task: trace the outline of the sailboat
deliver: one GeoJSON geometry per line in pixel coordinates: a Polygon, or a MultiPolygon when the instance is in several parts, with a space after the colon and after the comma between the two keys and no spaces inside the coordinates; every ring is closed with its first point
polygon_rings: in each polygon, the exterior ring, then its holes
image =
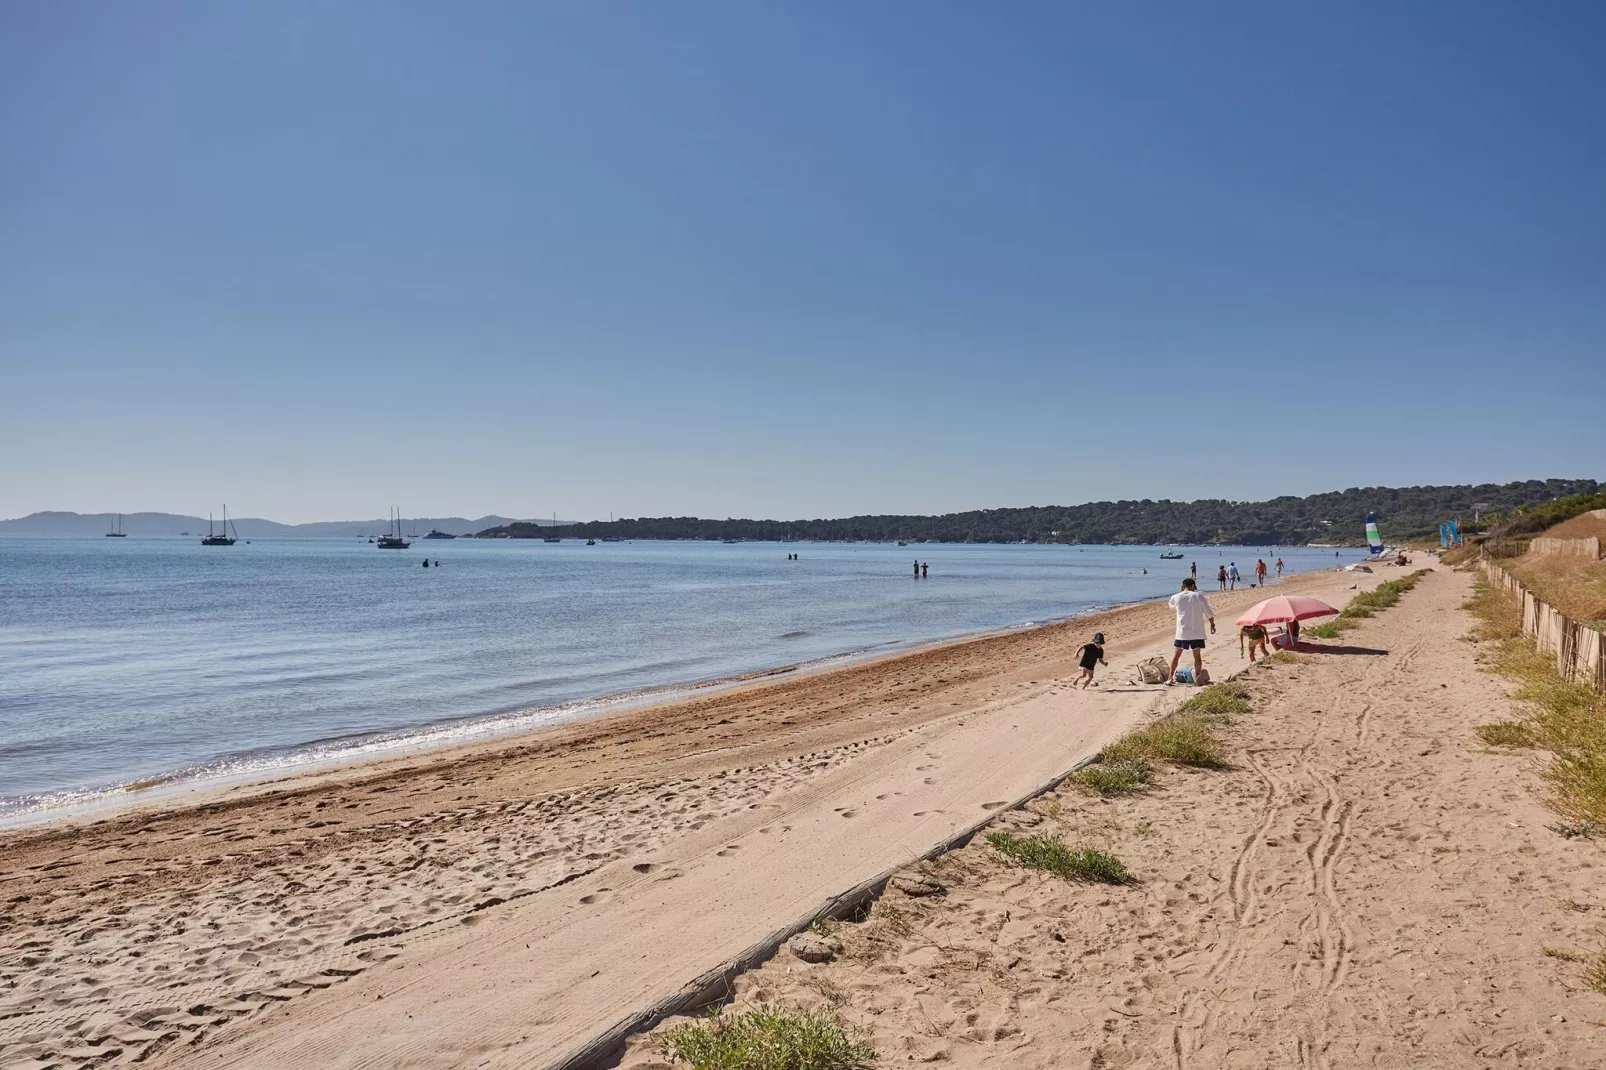
{"type": "Polygon", "coordinates": [[[119,538],[126,537],[126,533],[122,532],[122,523],[121,525],[122,514],[116,514],[116,518],[113,528],[106,533],[106,537],[112,537],[119,538]]]}
{"type": "MultiPolygon", "coordinates": [[[[561,537],[554,534],[546,536],[543,540],[546,543],[561,543],[561,537]]],[[[552,522],[552,527],[555,532],[556,527],[556,515],[554,511],[552,522]]]]}
{"type": "Polygon", "coordinates": [[[1384,553],[1385,547],[1378,528],[1374,513],[1368,512],[1366,516],[1365,531],[1369,551],[1374,558],[1384,553]]]}
{"type": "Polygon", "coordinates": [[[209,534],[200,541],[202,546],[231,546],[235,544],[237,537],[237,531],[230,535],[233,526],[228,516],[226,504],[223,508],[223,516],[220,530],[214,532],[212,516],[209,512],[209,534]]]}
{"type": "Polygon", "coordinates": [[[411,544],[402,537],[399,511],[399,507],[391,507],[391,530],[384,535],[379,537],[376,544],[379,549],[407,549],[411,544]]]}

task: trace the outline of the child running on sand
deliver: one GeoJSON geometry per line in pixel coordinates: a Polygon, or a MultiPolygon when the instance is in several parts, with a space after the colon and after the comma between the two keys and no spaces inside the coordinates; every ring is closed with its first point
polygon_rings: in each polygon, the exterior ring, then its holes
{"type": "Polygon", "coordinates": [[[1094,685],[1093,678],[1096,665],[1107,665],[1103,651],[1104,635],[1096,632],[1090,643],[1081,646],[1079,663],[1081,672],[1077,680],[1072,682],[1073,687],[1080,683],[1083,689],[1094,685]]]}

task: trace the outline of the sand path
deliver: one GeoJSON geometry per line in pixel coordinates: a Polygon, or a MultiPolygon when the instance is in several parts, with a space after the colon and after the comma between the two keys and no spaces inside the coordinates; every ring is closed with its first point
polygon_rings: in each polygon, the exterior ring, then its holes
{"type": "MultiPolygon", "coordinates": [[[[1090,627],[1084,623],[960,644],[814,677],[761,685],[454,755],[419,758],[191,809],[109,821],[1,842],[0,901],[9,900],[0,949],[19,955],[0,992],[0,1063],[25,1065],[478,1066],[539,1066],[860,880],[914,855],[1062,771],[1146,714],[1155,694],[1067,691],[1067,643],[1090,627]]],[[[1164,607],[1145,606],[1102,616],[1113,636],[1111,681],[1169,642],[1164,607]]],[[[1354,576],[1303,576],[1287,585],[1340,598],[1354,576]]],[[[1222,617],[1261,594],[1242,592],[1218,600],[1222,617]]]]}
{"type": "MultiPolygon", "coordinates": [[[[1230,730],[1230,771],[1169,771],[1148,795],[1102,801],[1065,789],[999,819],[1111,849],[1142,879],[1132,888],[1077,886],[1004,867],[983,843],[955,852],[934,869],[950,890],[941,900],[913,900],[889,892],[864,924],[842,926],[845,959],[812,967],[783,954],[738,982],[738,1002],[832,1002],[871,1034],[890,1064],[927,1060],[962,1068],[1262,1068],[1606,1068],[1606,998],[1584,988],[1580,966],[1543,950],[1598,954],[1606,943],[1602,845],[1558,834],[1539,800],[1530,757],[1483,748],[1472,727],[1509,716],[1502,682],[1476,671],[1466,614],[1467,576],[1440,570],[1393,608],[1345,636],[1348,653],[1321,654],[1247,674],[1255,709],[1230,730]]],[[[636,1040],[623,1065],[633,1070],[662,1067],[652,1036],[636,1040]]]]}

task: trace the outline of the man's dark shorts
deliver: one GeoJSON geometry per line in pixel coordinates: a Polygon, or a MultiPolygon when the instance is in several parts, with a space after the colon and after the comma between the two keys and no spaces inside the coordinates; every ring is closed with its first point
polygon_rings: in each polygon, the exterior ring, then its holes
{"type": "Polygon", "coordinates": [[[1198,639],[1186,640],[1180,639],[1174,641],[1174,647],[1179,650],[1204,649],[1206,644],[1204,639],[1198,639]]]}

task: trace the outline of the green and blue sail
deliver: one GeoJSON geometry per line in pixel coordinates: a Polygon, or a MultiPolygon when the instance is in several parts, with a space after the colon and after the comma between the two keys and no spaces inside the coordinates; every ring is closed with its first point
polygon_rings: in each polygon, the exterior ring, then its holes
{"type": "Polygon", "coordinates": [[[1374,555],[1381,553],[1384,547],[1376,522],[1374,514],[1369,512],[1366,516],[1366,536],[1370,552],[1374,555]]]}

